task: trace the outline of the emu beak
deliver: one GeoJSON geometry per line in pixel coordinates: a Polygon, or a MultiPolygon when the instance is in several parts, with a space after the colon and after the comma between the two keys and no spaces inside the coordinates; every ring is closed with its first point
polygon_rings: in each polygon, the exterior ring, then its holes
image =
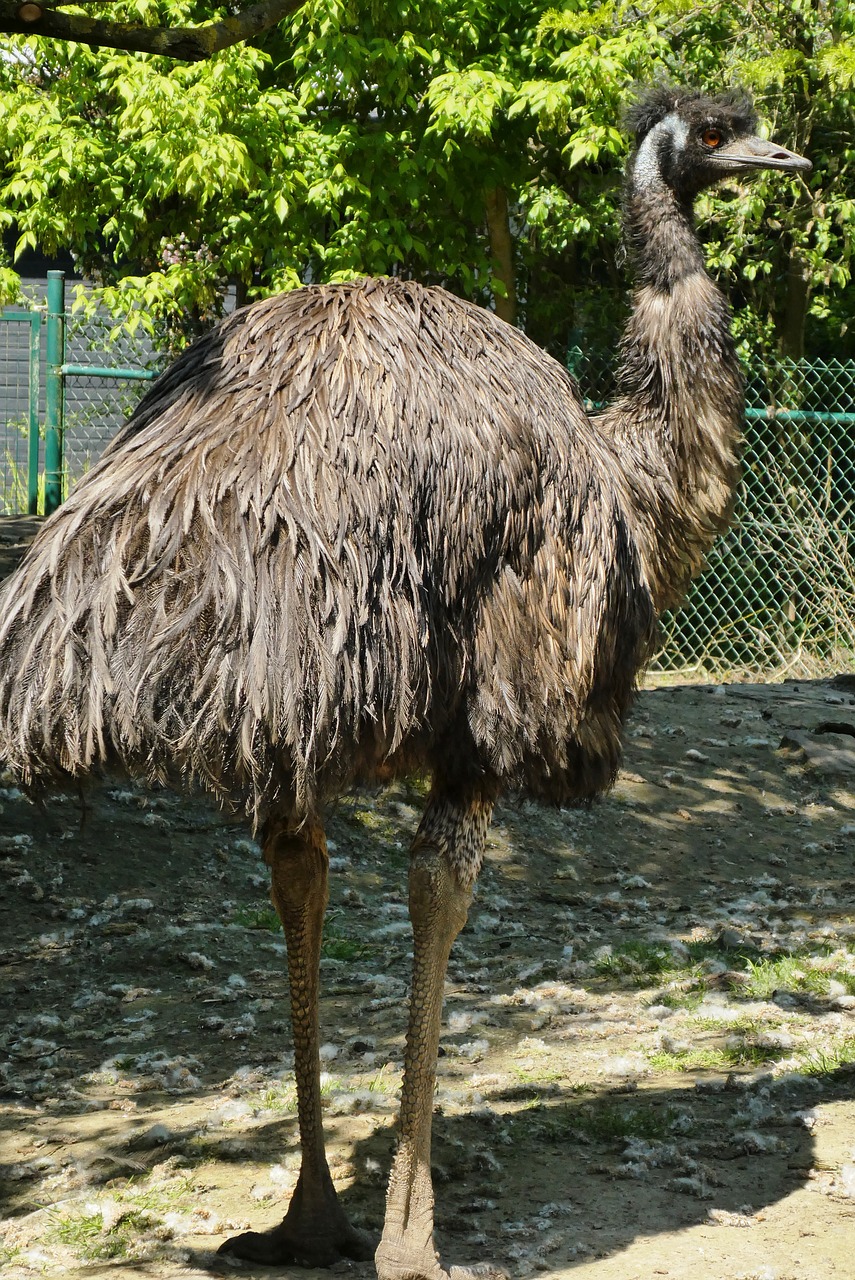
{"type": "Polygon", "coordinates": [[[752,169],[763,168],[806,173],[812,170],[813,166],[810,160],[774,143],[754,136],[735,139],[716,150],[712,158],[728,168],[739,169],[752,169]]]}

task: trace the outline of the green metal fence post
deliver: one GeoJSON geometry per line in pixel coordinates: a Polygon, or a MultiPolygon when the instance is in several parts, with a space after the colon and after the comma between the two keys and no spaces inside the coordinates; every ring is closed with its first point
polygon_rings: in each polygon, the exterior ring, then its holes
{"type": "Polygon", "coordinates": [[[45,514],[50,514],[60,505],[62,498],[63,371],[65,340],[65,288],[64,271],[48,270],[46,348],[45,446],[45,514]]]}

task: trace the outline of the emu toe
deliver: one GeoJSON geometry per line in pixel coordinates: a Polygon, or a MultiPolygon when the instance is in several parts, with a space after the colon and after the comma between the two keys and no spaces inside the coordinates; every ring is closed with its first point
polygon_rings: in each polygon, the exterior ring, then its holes
{"type": "Polygon", "coordinates": [[[378,1280],[509,1280],[508,1272],[492,1262],[484,1262],[470,1266],[454,1266],[444,1269],[432,1246],[422,1249],[409,1247],[401,1240],[391,1244],[387,1237],[381,1244],[375,1256],[378,1280]]]}
{"type": "Polygon", "coordinates": [[[228,1239],[220,1246],[218,1253],[268,1265],[298,1265],[310,1267],[329,1267],[345,1258],[357,1261],[368,1261],[373,1257],[376,1243],[369,1235],[347,1224],[337,1226],[328,1232],[302,1233],[285,1221],[273,1229],[263,1232],[250,1231],[228,1239]]]}
{"type": "Polygon", "coordinates": [[[508,1272],[494,1264],[486,1262],[468,1267],[452,1266],[449,1270],[449,1280],[509,1280],[508,1272]]]}

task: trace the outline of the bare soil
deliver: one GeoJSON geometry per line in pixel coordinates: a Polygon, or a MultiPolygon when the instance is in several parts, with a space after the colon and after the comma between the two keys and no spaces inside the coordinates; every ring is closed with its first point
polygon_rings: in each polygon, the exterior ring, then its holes
{"type": "MultiPolygon", "coordinates": [[[[855,680],[661,688],[642,693],[628,729],[625,767],[612,794],[589,812],[556,812],[509,802],[498,811],[475,906],[452,956],[434,1120],[438,1242],[446,1263],[497,1260],[520,1278],[540,1272],[589,1280],[852,1280],[855,1260],[855,680]]],[[[225,1268],[215,1248],[231,1231],[277,1222],[297,1177],[297,1148],[282,939],[268,902],[264,865],[248,833],[203,801],[114,781],[34,807],[7,778],[0,791],[0,941],[3,967],[0,1084],[4,1162],[0,1263],[4,1276],[200,1277],[225,1268]]],[[[343,798],[328,819],[334,875],[322,974],[326,1119],[335,1180],[353,1220],[379,1231],[399,1085],[409,948],[406,902],[407,846],[418,819],[423,787],[417,783],[343,798]]],[[[343,1263],[339,1269],[369,1280],[371,1266],[343,1263]]]]}

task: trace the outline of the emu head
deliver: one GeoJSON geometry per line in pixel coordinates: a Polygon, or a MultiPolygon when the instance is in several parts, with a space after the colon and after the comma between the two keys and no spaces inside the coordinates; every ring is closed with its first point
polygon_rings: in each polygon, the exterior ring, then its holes
{"type": "Polygon", "coordinates": [[[627,125],[635,136],[635,147],[628,166],[628,181],[637,189],[669,188],[680,200],[690,201],[702,190],[730,176],[763,168],[777,169],[792,172],[808,172],[813,167],[809,160],[757,135],[758,120],[750,97],[739,91],[711,97],[696,91],[668,86],[659,86],[645,92],[627,112],[627,125]]]}

